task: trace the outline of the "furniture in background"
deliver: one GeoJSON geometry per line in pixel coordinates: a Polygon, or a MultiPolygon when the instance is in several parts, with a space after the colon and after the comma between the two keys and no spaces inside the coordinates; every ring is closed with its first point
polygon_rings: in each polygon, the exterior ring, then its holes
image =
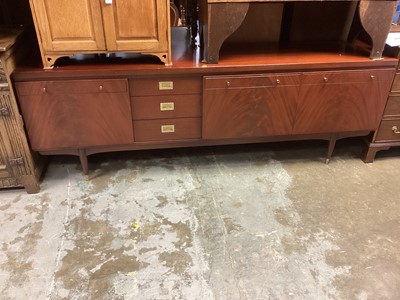
{"type": "Polygon", "coordinates": [[[22,28],[0,27],[0,188],[20,187],[24,187],[28,193],[35,193],[39,191],[39,179],[42,165],[37,163],[39,159],[38,155],[31,151],[25,134],[23,121],[16,101],[10,76],[14,69],[25,53],[26,47],[22,44],[21,37],[23,32],[22,28]]]}
{"type": "Polygon", "coordinates": [[[171,65],[170,16],[170,0],[145,1],[141,0],[84,0],[78,1],[50,0],[30,0],[31,9],[37,34],[42,57],[43,67],[52,68],[58,58],[77,54],[100,53],[130,52],[155,55],[166,65],[171,65]]]}
{"type": "MultiPolygon", "coordinates": [[[[398,66],[396,72],[396,73],[390,92],[381,122],[379,127],[367,141],[368,145],[363,155],[363,161],[367,163],[372,163],[374,160],[377,153],[382,150],[387,150],[391,148],[400,146],[400,66],[398,66]]],[[[398,11],[395,16],[394,23],[391,28],[391,32],[400,34],[400,28],[398,15],[398,11]]],[[[400,57],[400,51],[399,47],[387,47],[387,52],[391,52],[392,57],[400,57]]]]}
{"type": "Polygon", "coordinates": [[[204,59],[207,63],[218,63],[220,51],[223,44],[241,25],[246,20],[254,17],[250,14],[252,5],[257,11],[270,9],[272,15],[262,21],[266,22],[258,27],[253,27],[252,31],[258,34],[264,31],[279,32],[277,39],[273,39],[274,34],[268,37],[270,43],[278,43],[280,47],[293,44],[297,47],[299,42],[326,42],[326,37],[332,38],[332,34],[336,34],[335,40],[345,43],[353,38],[351,27],[356,22],[361,23],[363,28],[372,39],[370,54],[371,59],[380,59],[384,48],[387,35],[397,2],[390,0],[333,1],[318,1],[260,0],[256,1],[248,0],[200,0],[200,22],[203,39],[204,59]],[[270,24],[269,19],[276,19],[276,16],[281,16],[281,23],[270,24]],[[314,23],[312,19],[321,20],[321,26],[309,26],[314,23]],[[358,5],[358,15],[354,14],[358,5]],[[301,29],[308,28],[307,33],[301,29]],[[320,36],[323,31],[325,36],[320,36]],[[273,14],[271,8],[275,9],[273,14]],[[323,14],[324,9],[327,13],[323,14]]]}

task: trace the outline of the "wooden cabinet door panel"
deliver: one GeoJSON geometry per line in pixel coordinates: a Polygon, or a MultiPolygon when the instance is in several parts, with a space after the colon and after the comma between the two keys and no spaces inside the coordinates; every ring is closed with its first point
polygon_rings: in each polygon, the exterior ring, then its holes
{"type": "MultiPolygon", "coordinates": [[[[351,82],[344,81],[331,84],[326,74],[321,74],[321,80],[318,82],[323,82],[323,78],[327,78],[327,82],[314,84],[304,84],[301,86],[297,113],[293,131],[293,134],[327,133],[353,131],[370,130],[374,130],[379,126],[379,122],[382,116],[386,100],[390,87],[391,81],[387,79],[386,72],[377,77],[365,76],[366,81],[356,80],[352,82],[349,72],[344,72],[345,78],[351,82]]],[[[359,73],[356,73],[356,77],[360,79],[359,73]]]]}
{"type": "Polygon", "coordinates": [[[42,43],[42,46],[45,51],[88,51],[105,50],[105,46],[100,3],[98,0],[75,0],[71,1],[61,0],[30,0],[38,34],[42,43]]]}
{"type": "MultiPolygon", "coordinates": [[[[205,89],[203,101],[203,139],[233,138],[256,137],[266,136],[287,135],[291,134],[292,130],[296,101],[298,93],[298,85],[293,85],[265,84],[259,77],[255,78],[248,76],[243,79],[227,77],[228,86],[224,88],[215,88],[205,89]],[[245,87],[243,83],[252,82],[250,86],[245,87]],[[260,86],[254,86],[254,82],[262,82],[260,86]],[[231,83],[234,86],[243,86],[241,87],[230,87],[231,83]],[[235,81],[240,81],[236,85],[235,81]]],[[[216,85],[213,83],[209,84],[206,80],[213,80],[212,76],[205,79],[204,87],[216,85]]],[[[294,74],[293,78],[298,78],[294,74]]]]}
{"type": "Polygon", "coordinates": [[[71,92],[67,89],[60,91],[60,82],[17,83],[17,90],[27,90],[27,85],[35,85],[32,91],[42,90],[41,95],[34,92],[30,95],[18,95],[21,107],[32,148],[39,151],[52,150],[67,148],[81,148],[85,147],[124,144],[133,143],[133,135],[130,102],[127,85],[127,80],[104,80],[104,87],[114,82],[118,86],[124,83],[126,92],[109,92],[104,88],[100,88],[96,91],[85,92],[85,86],[93,87],[93,82],[97,83],[99,81],[83,80],[81,81],[65,81],[67,87],[75,86],[74,90],[78,90],[80,85],[82,91],[78,93],[71,92]],[[51,92],[57,89],[57,93],[51,92]]]}
{"type": "Polygon", "coordinates": [[[169,22],[168,18],[169,14],[169,1],[165,0],[118,0],[111,3],[113,4],[107,4],[102,0],[103,14],[103,18],[106,41],[108,51],[128,51],[133,49],[140,52],[155,51],[168,51],[168,30],[169,22]]]}

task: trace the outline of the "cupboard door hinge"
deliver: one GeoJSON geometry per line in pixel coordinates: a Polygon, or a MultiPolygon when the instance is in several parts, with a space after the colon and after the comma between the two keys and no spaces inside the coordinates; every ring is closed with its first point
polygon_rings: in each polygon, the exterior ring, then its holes
{"type": "Polygon", "coordinates": [[[10,111],[8,107],[4,107],[0,108],[0,116],[10,116],[10,111]]]}
{"type": "Polygon", "coordinates": [[[24,165],[24,161],[23,157],[17,157],[19,158],[9,159],[9,165],[11,166],[15,166],[24,165]]]}

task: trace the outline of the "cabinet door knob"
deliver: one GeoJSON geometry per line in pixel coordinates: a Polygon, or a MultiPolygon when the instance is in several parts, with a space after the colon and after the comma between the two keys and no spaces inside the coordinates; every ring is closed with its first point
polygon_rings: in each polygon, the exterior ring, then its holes
{"type": "Polygon", "coordinates": [[[42,90],[43,93],[46,93],[47,91],[46,87],[43,87],[42,90]]]}
{"type": "Polygon", "coordinates": [[[231,83],[230,81],[227,81],[226,84],[227,87],[230,87],[231,83]]]}
{"type": "Polygon", "coordinates": [[[101,84],[99,87],[100,92],[101,91],[103,90],[103,86],[101,84]]]}
{"type": "Polygon", "coordinates": [[[373,79],[376,77],[373,75],[371,75],[370,78],[373,79]]]}
{"type": "Polygon", "coordinates": [[[324,82],[328,82],[328,78],[326,77],[323,78],[324,82]]]}
{"type": "Polygon", "coordinates": [[[280,84],[281,82],[278,78],[276,81],[276,84],[280,84]]]}
{"type": "Polygon", "coordinates": [[[398,134],[400,134],[400,131],[397,126],[393,126],[392,129],[393,133],[398,134]]]}

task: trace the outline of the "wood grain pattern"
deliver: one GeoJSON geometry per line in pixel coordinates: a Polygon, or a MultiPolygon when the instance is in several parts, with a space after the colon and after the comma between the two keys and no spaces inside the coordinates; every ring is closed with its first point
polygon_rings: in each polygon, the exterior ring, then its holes
{"type": "Polygon", "coordinates": [[[178,77],[174,76],[164,77],[157,76],[156,78],[137,78],[129,80],[130,94],[132,96],[141,96],[164,95],[169,95],[192,94],[200,94],[202,90],[202,82],[200,77],[187,76],[183,77],[178,77]],[[173,88],[166,90],[160,90],[160,82],[172,82],[173,88]]]}
{"type": "Polygon", "coordinates": [[[34,20],[41,46],[43,51],[75,51],[106,50],[104,36],[102,26],[102,15],[99,1],[95,0],[75,0],[71,6],[71,2],[62,0],[30,0],[31,8],[34,13],[34,20]]]}
{"type": "MultiPolygon", "coordinates": [[[[34,85],[32,95],[23,95],[19,97],[25,122],[31,141],[32,148],[38,150],[68,148],[77,148],[106,145],[133,143],[133,136],[129,96],[127,92],[115,92],[104,90],[92,91],[93,81],[83,81],[74,82],[51,82],[17,83],[18,91],[34,85]],[[71,92],[67,89],[60,93],[60,88],[63,83],[68,87],[75,86],[71,92]],[[35,92],[43,89],[47,90],[41,94],[35,92]],[[89,91],[85,92],[85,86],[89,86],[89,91]],[[74,94],[73,90],[82,90],[74,94]]],[[[127,91],[127,80],[115,80],[111,81],[115,86],[124,85],[127,91]]],[[[106,81],[102,81],[105,87],[109,86],[106,81]]]]}
{"type": "MultiPolygon", "coordinates": [[[[365,76],[355,72],[343,72],[343,81],[339,83],[341,73],[335,73],[336,81],[331,82],[329,73],[321,72],[321,83],[309,84],[303,84],[301,87],[293,134],[354,131],[361,130],[374,130],[378,127],[384,108],[386,102],[386,98],[390,88],[391,81],[383,80],[379,77],[367,78],[363,81],[361,79],[365,76]],[[329,79],[322,84],[325,78],[329,79]]],[[[393,70],[381,71],[393,75],[393,70]]],[[[369,71],[365,71],[366,76],[369,71]]],[[[310,83],[306,79],[305,82],[310,83]]]]}
{"type": "Polygon", "coordinates": [[[21,119],[20,112],[15,97],[10,77],[17,64],[25,54],[27,49],[20,39],[22,31],[21,29],[7,31],[7,29],[1,29],[0,32],[8,32],[3,37],[3,42],[5,46],[5,52],[0,53],[0,71],[2,79],[0,90],[0,109],[3,109],[0,115],[0,188],[7,187],[24,187],[28,193],[35,193],[39,192],[39,179],[41,171],[41,166],[38,160],[34,159],[35,155],[30,150],[21,119]],[[23,164],[13,164],[12,159],[18,159],[23,164]],[[6,36],[10,39],[7,43],[6,36]]]}
{"type": "Polygon", "coordinates": [[[134,121],[134,127],[135,141],[139,142],[152,141],[184,140],[197,139],[201,139],[201,118],[181,118],[177,119],[148,120],[134,121]],[[166,125],[174,125],[174,132],[166,133],[162,133],[161,127],[166,125]]]}
{"type": "Polygon", "coordinates": [[[131,98],[132,110],[132,114],[133,120],[156,119],[166,118],[193,117],[201,117],[202,105],[201,99],[201,95],[172,95],[170,96],[139,96],[131,98]],[[175,109],[171,110],[166,110],[162,111],[160,108],[160,103],[173,103],[175,109]]]}
{"type": "Polygon", "coordinates": [[[399,118],[396,118],[392,119],[388,119],[382,120],[376,136],[376,140],[380,142],[389,142],[391,141],[396,142],[400,142],[400,134],[394,132],[393,128],[395,125],[397,129],[400,130],[400,120],[399,118]]]}
{"type": "Polygon", "coordinates": [[[251,76],[218,78],[206,77],[204,85],[205,86],[203,102],[203,139],[216,139],[249,137],[283,135],[289,135],[292,131],[293,121],[300,79],[299,75],[284,75],[278,76],[285,84],[281,85],[276,83],[276,76],[262,76],[251,76]],[[225,80],[225,86],[219,88],[215,88],[214,80],[221,84],[221,80],[225,80]],[[275,83],[271,85],[273,79],[275,83]],[[292,81],[292,85],[287,84],[292,81]]]}
{"type": "Polygon", "coordinates": [[[388,99],[384,113],[384,117],[400,116],[400,94],[391,94],[388,98],[388,99]]]}

